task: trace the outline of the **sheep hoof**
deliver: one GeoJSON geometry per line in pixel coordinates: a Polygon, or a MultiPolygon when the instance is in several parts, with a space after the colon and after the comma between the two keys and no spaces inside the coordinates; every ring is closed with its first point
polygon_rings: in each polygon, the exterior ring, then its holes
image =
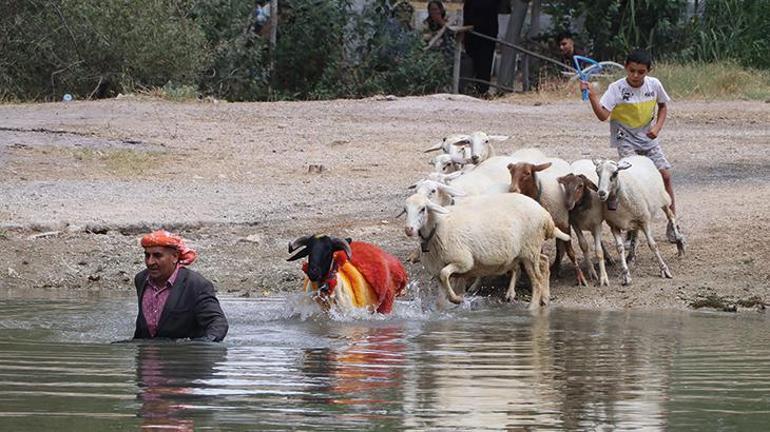
{"type": "Polygon", "coordinates": [[[631,279],[630,274],[624,274],[622,278],[622,285],[628,285],[631,283],[631,279]]]}
{"type": "Polygon", "coordinates": [[[605,276],[601,278],[599,282],[599,286],[609,286],[609,281],[607,277],[605,276]]]}
{"type": "Polygon", "coordinates": [[[454,304],[461,304],[463,299],[462,297],[455,295],[448,297],[449,301],[453,303],[454,304]]]}
{"type": "Polygon", "coordinates": [[[677,246],[678,256],[681,257],[685,255],[686,249],[684,238],[680,239],[682,240],[677,241],[677,246]]]}
{"type": "Polygon", "coordinates": [[[667,267],[661,267],[661,277],[665,278],[672,279],[673,277],[670,271],[667,267]]]}

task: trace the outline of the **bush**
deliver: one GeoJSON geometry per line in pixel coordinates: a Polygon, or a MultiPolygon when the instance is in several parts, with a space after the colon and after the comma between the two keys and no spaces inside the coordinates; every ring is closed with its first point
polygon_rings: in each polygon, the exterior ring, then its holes
{"type": "Polygon", "coordinates": [[[96,3],[79,0],[30,1],[10,2],[10,10],[0,17],[0,43],[3,47],[4,58],[0,66],[0,88],[5,89],[2,96],[26,99],[59,99],[63,93],[70,93],[80,98],[92,96],[103,97],[130,90],[136,86],[143,87],[162,86],[169,81],[185,84],[195,84],[201,67],[207,60],[204,35],[200,29],[184,12],[190,8],[184,1],[131,0],[108,0],[96,3]]]}

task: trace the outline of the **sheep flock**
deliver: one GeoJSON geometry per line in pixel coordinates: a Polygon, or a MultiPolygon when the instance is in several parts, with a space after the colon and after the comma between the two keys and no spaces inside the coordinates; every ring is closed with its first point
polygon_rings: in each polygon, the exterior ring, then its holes
{"type": "MultiPolygon", "coordinates": [[[[632,282],[628,265],[635,258],[637,233],[641,231],[659,264],[661,277],[673,278],[652,235],[652,223],[659,209],[676,228],[676,217],[670,209],[670,198],[664,188],[660,174],[650,160],[642,156],[633,156],[617,161],[603,159],[567,161],[549,156],[535,148],[521,148],[510,154],[500,154],[491,142],[504,141],[509,137],[474,132],[469,134],[452,134],[424,151],[440,153],[429,161],[433,170],[410,187],[412,194],[406,198],[402,214],[406,214],[404,230],[407,236],[416,240],[415,250],[410,259],[421,263],[431,276],[437,278],[448,300],[459,304],[462,300],[462,292],[477,287],[485,276],[511,275],[505,300],[514,301],[517,279],[522,269],[528,275],[532,288],[531,309],[549,304],[549,278],[557,277],[565,253],[574,267],[578,285],[587,286],[590,279],[602,287],[611,284],[605,267],[615,263],[602,239],[604,224],[610,228],[620,266],[620,281],[624,286],[632,282]],[[555,239],[555,256],[553,260],[544,251],[544,243],[555,239]],[[571,238],[577,238],[583,257],[583,263],[578,262],[571,238]],[[584,236],[583,231],[591,232],[593,239],[593,253],[584,236]]],[[[675,233],[678,256],[684,256],[686,245],[684,235],[677,229],[675,233]]]]}

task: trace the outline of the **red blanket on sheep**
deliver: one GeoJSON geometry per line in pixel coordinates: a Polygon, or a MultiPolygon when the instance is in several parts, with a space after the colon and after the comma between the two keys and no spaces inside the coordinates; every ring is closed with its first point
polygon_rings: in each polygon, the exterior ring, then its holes
{"type": "MultiPolygon", "coordinates": [[[[350,245],[352,253],[351,262],[358,270],[377,295],[379,302],[377,312],[386,314],[391,312],[395,298],[402,295],[408,279],[405,269],[399,260],[376,246],[365,242],[353,241],[350,245]]],[[[340,268],[347,259],[344,251],[337,251],[334,258],[338,263],[340,268]]]]}

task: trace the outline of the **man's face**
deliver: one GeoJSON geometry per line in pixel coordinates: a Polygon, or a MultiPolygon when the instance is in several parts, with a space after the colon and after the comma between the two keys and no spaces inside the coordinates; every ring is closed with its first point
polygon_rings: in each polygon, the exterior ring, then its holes
{"type": "Polygon", "coordinates": [[[574,52],[574,40],[570,38],[563,38],[559,43],[559,48],[563,56],[572,56],[574,52]]]}
{"type": "Polygon", "coordinates": [[[173,273],[176,267],[178,260],[178,251],[172,248],[157,246],[153,247],[145,248],[145,263],[148,270],[148,275],[152,280],[162,282],[166,281],[173,273]]]}
{"type": "Polygon", "coordinates": [[[627,80],[629,84],[633,87],[640,87],[643,83],[645,77],[649,71],[646,65],[634,62],[630,62],[625,65],[625,67],[627,74],[627,80]]]}

